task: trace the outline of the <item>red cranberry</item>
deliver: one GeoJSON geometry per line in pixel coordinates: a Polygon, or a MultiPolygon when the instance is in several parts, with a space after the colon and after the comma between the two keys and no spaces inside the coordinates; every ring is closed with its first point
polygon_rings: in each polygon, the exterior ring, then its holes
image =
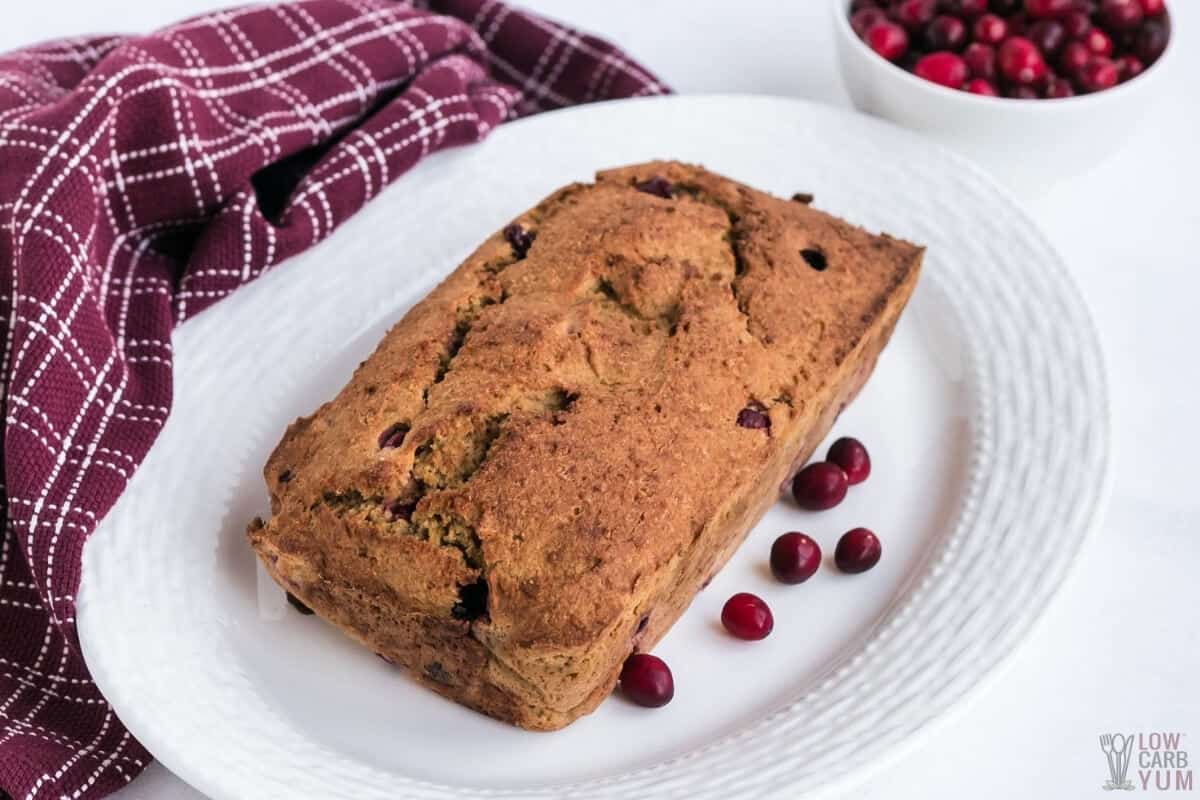
{"type": "Polygon", "coordinates": [[[1008,26],[1004,19],[992,14],[987,14],[977,19],[974,25],[973,35],[976,42],[992,45],[999,44],[1006,36],[1008,32],[1008,26]]]}
{"type": "Polygon", "coordinates": [[[798,532],[788,532],[778,537],[773,544],[770,553],[770,565],[772,573],[779,581],[789,584],[799,584],[809,579],[819,568],[822,556],[821,550],[817,542],[805,534],[798,532]]]}
{"type": "Polygon", "coordinates": [[[1059,77],[1049,66],[1046,73],[1040,78],[1032,84],[1033,88],[1038,91],[1039,95],[1044,97],[1051,83],[1059,77]]]}
{"type": "Polygon", "coordinates": [[[893,8],[893,15],[896,20],[910,31],[915,32],[920,30],[932,20],[936,12],[937,6],[936,0],[901,0],[901,2],[893,8]]]}
{"type": "Polygon", "coordinates": [[[792,493],[798,505],[805,509],[815,511],[828,509],[837,505],[844,499],[848,485],[846,474],[838,465],[827,462],[815,462],[800,470],[792,481],[792,493]]]}
{"type": "Polygon", "coordinates": [[[959,50],[965,45],[967,38],[967,32],[966,27],[960,19],[947,15],[939,15],[925,28],[924,39],[931,50],[959,50]]]}
{"type": "Polygon", "coordinates": [[[835,563],[842,572],[853,574],[865,572],[877,564],[881,555],[881,543],[873,532],[865,528],[855,528],[844,534],[838,541],[835,551],[835,563]]]}
{"type": "Polygon", "coordinates": [[[887,60],[893,61],[901,57],[908,48],[908,36],[903,28],[891,22],[880,22],[871,27],[866,33],[866,42],[874,51],[887,60]]]}
{"type": "Polygon", "coordinates": [[[1053,57],[1062,47],[1066,39],[1065,27],[1060,23],[1053,20],[1043,20],[1032,26],[1028,33],[1028,37],[1042,53],[1044,57],[1053,57]]]}
{"type": "Polygon", "coordinates": [[[523,259],[534,241],[534,235],[523,227],[516,223],[512,223],[503,229],[503,235],[513,249],[514,253],[518,259],[523,259]]]}
{"type": "Polygon", "coordinates": [[[1146,17],[1156,17],[1165,14],[1165,0],[1141,0],[1141,4],[1143,12],[1146,17]]]}
{"type": "Polygon", "coordinates": [[[857,439],[850,437],[842,437],[835,441],[831,446],[827,454],[827,460],[841,467],[846,474],[848,485],[855,485],[863,482],[869,477],[871,468],[869,453],[863,444],[857,439]]]}
{"type": "Polygon", "coordinates": [[[672,183],[662,176],[655,176],[647,180],[636,183],[634,188],[638,191],[666,199],[671,199],[673,196],[673,187],[672,183]]]}
{"type": "Polygon", "coordinates": [[[1060,71],[1068,75],[1076,75],[1092,57],[1090,50],[1081,42],[1073,41],[1067,43],[1059,60],[1060,71]]]}
{"type": "Polygon", "coordinates": [[[876,7],[869,7],[856,12],[852,16],[850,22],[853,29],[860,38],[864,38],[868,30],[876,24],[888,21],[887,15],[883,10],[876,7]]]}
{"type": "Polygon", "coordinates": [[[1025,36],[1029,27],[1032,24],[1023,12],[1010,17],[1006,21],[1008,28],[1008,36],[1025,36]]]}
{"type": "Polygon", "coordinates": [[[914,69],[915,74],[924,79],[943,86],[955,89],[960,88],[967,78],[967,67],[962,58],[953,53],[945,51],[939,51],[921,57],[917,62],[914,69]]]}
{"type": "Polygon", "coordinates": [[[876,0],[851,0],[850,6],[850,10],[852,14],[861,10],[872,8],[877,8],[879,4],[876,0]]]}
{"type": "Polygon", "coordinates": [[[1049,81],[1045,91],[1045,97],[1052,99],[1060,99],[1074,96],[1075,92],[1070,82],[1064,78],[1056,77],[1049,81]]]}
{"type": "Polygon", "coordinates": [[[1070,39],[1080,39],[1092,28],[1091,21],[1088,15],[1080,11],[1074,11],[1064,16],[1061,20],[1061,22],[1067,35],[1070,39]]]}
{"type": "Polygon", "coordinates": [[[737,638],[754,641],[763,639],[770,634],[773,628],[773,617],[769,608],[763,600],[755,595],[743,592],[734,595],[727,600],[722,610],[721,619],[726,629],[737,638]]]}
{"type": "Polygon", "coordinates": [[[1111,38],[1098,28],[1092,28],[1084,35],[1082,41],[1092,55],[1109,56],[1113,51],[1113,43],[1111,38]]]}
{"type": "Polygon", "coordinates": [[[736,418],[736,423],[741,427],[751,429],[770,429],[770,417],[762,410],[761,406],[747,406],[739,411],[736,418]]]}
{"type": "Polygon", "coordinates": [[[988,4],[987,0],[942,0],[942,5],[946,12],[964,18],[973,18],[979,16],[987,11],[988,4]]]}
{"type": "Polygon", "coordinates": [[[1134,48],[1135,53],[1147,66],[1153,63],[1160,57],[1167,47],[1169,36],[1168,27],[1160,21],[1149,21],[1143,25],[1137,35],[1134,48]]]}
{"type": "Polygon", "coordinates": [[[1134,29],[1142,22],[1144,15],[1140,0],[1103,0],[1100,11],[1100,18],[1105,27],[1113,31],[1122,31],[1134,29]]]}
{"type": "Polygon", "coordinates": [[[966,85],[966,91],[974,94],[993,97],[998,96],[998,92],[994,85],[988,80],[981,78],[975,78],[968,81],[966,85]]]}
{"type": "Polygon", "coordinates": [[[989,7],[992,13],[1002,16],[1009,16],[1017,12],[1022,7],[1022,0],[989,0],[989,7]]]}
{"type": "Polygon", "coordinates": [[[1137,57],[1130,55],[1124,55],[1117,62],[1121,80],[1123,82],[1130,80],[1138,76],[1145,70],[1145,66],[1137,57]]]}
{"type": "Polygon", "coordinates": [[[1075,10],[1076,4],[1075,0],[1025,0],[1024,6],[1027,13],[1032,17],[1042,19],[1059,17],[1071,11],[1075,10]]]}
{"type": "Polygon", "coordinates": [[[977,79],[984,79],[987,83],[995,78],[996,71],[995,67],[996,59],[995,49],[989,45],[977,43],[973,43],[967,47],[963,54],[963,58],[968,67],[970,74],[977,79]]]}
{"type": "Polygon", "coordinates": [[[653,655],[642,653],[635,653],[626,660],[620,674],[620,687],[627,697],[639,705],[647,707],[661,707],[670,702],[674,695],[673,676],[667,664],[661,659],[653,655]]]}
{"type": "Polygon", "coordinates": [[[1005,89],[1005,96],[1014,99],[1039,99],[1039,93],[1031,86],[1018,84],[1009,86],[1005,89]]]}
{"type": "Polygon", "coordinates": [[[1012,83],[1021,84],[1032,84],[1046,73],[1046,64],[1037,48],[1029,39],[1021,37],[1010,37],[1000,47],[998,53],[998,67],[1001,74],[1012,83]]]}
{"type": "Polygon", "coordinates": [[[1091,59],[1080,72],[1078,78],[1083,91],[1092,92],[1100,91],[1111,88],[1117,84],[1119,79],[1119,72],[1115,63],[1110,59],[1100,56],[1091,59]]]}
{"type": "Polygon", "coordinates": [[[394,423],[383,431],[379,436],[377,442],[380,449],[398,448],[402,445],[405,438],[410,429],[409,426],[403,423],[394,423]]]}

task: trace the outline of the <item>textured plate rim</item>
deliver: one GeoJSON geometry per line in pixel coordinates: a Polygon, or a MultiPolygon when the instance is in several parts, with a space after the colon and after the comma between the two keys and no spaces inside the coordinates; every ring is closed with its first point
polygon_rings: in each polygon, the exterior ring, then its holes
{"type": "MultiPolygon", "coordinates": [[[[761,113],[781,104],[815,113],[850,119],[844,124],[880,128],[878,138],[899,148],[917,148],[954,169],[960,190],[990,195],[1005,208],[1005,223],[1022,228],[1042,274],[1025,274],[1057,314],[1052,331],[1065,337],[1051,342],[1052,352],[1024,352],[1031,366],[1061,366],[1064,353],[1075,358],[1069,365],[1083,370],[1085,399],[1053,396],[1081,414],[1089,439],[1082,467],[1075,461],[1075,483],[1055,495],[1053,504],[1068,521],[1069,538],[1060,538],[1045,559],[1022,595],[1034,600],[1003,619],[1002,638],[984,642],[985,659],[920,704],[907,703],[907,724],[877,730],[880,720],[859,715],[855,724],[873,726],[869,739],[853,740],[854,756],[826,749],[797,769],[795,747],[780,747],[779,723],[797,723],[801,710],[828,713],[853,689],[867,659],[877,658],[906,631],[903,623],[925,592],[945,588],[944,563],[962,551],[962,533],[979,513],[979,502],[995,503],[980,484],[998,447],[1022,448],[1003,425],[991,400],[996,388],[987,350],[979,347],[986,334],[965,325],[976,387],[972,434],[981,444],[965,489],[968,497],[951,533],[945,537],[877,625],[819,680],[786,706],[704,746],[655,765],[595,780],[518,789],[476,789],[410,780],[389,785],[416,797],[607,797],[639,792],[656,796],[709,797],[760,796],[841,787],[858,780],[917,744],[918,736],[976,695],[1027,637],[1061,587],[1088,534],[1098,522],[1111,478],[1111,423],[1104,364],[1096,331],[1078,288],[1053,248],[1011,195],[973,164],[912,134],[881,121],[802,100],[748,95],[692,95],[613,102],[556,112],[505,126],[515,130],[553,116],[605,113],[603,109],[620,104],[744,104],[761,113]],[[708,759],[704,770],[690,769],[701,758],[708,759]],[[824,759],[839,766],[828,773],[824,759]],[[767,726],[776,726],[772,735],[761,735],[767,726]],[[823,697],[825,705],[808,708],[823,697]]],[[[136,735],[147,741],[156,741],[154,720],[106,669],[105,646],[88,635],[93,598],[86,580],[79,593],[79,636],[96,682],[136,735]]],[[[156,747],[163,763],[213,796],[241,796],[239,786],[192,765],[185,753],[156,747]]],[[[970,299],[955,295],[954,282],[964,276],[938,274],[934,279],[958,320],[993,322],[970,299]]],[[[1010,287],[991,287],[1000,293],[993,302],[1019,302],[1022,298],[1005,297],[1010,287]]],[[[84,572],[99,559],[88,559],[96,535],[85,550],[84,572]]],[[[1050,375],[1049,389],[1063,391],[1050,375]]]]}

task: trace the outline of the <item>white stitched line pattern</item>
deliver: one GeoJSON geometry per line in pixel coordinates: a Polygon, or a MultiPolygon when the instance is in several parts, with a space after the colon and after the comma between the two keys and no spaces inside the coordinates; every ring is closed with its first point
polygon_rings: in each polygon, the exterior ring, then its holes
{"type": "MultiPolygon", "coordinates": [[[[49,743],[74,750],[81,747],[82,743],[51,731],[43,726],[12,719],[4,715],[0,715],[5,722],[0,728],[11,730],[8,726],[14,725],[21,729],[16,735],[33,737],[41,739],[49,743]]],[[[138,759],[123,755],[120,760],[135,767],[140,768],[144,766],[144,762],[138,759]]],[[[93,755],[94,759],[101,760],[101,756],[93,755]]]]}

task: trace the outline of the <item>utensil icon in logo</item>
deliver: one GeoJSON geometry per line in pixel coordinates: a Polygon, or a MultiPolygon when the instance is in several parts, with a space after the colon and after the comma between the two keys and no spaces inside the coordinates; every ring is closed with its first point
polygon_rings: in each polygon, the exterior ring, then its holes
{"type": "Polygon", "coordinates": [[[1133,737],[1120,734],[1105,734],[1100,736],[1100,746],[1105,755],[1108,762],[1110,780],[1106,781],[1102,787],[1106,790],[1134,790],[1134,785],[1127,777],[1133,743],[1133,737]]]}

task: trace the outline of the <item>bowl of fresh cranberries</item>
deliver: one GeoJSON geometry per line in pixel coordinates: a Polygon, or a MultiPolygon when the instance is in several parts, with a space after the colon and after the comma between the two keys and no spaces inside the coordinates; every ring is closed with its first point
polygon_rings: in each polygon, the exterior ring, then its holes
{"type": "Polygon", "coordinates": [[[852,100],[858,108],[936,137],[973,156],[1021,187],[1076,173],[1103,159],[1125,142],[1163,92],[1160,79],[1171,54],[1172,20],[1166,0],[832,0],[842,76],[852,100]]]}

